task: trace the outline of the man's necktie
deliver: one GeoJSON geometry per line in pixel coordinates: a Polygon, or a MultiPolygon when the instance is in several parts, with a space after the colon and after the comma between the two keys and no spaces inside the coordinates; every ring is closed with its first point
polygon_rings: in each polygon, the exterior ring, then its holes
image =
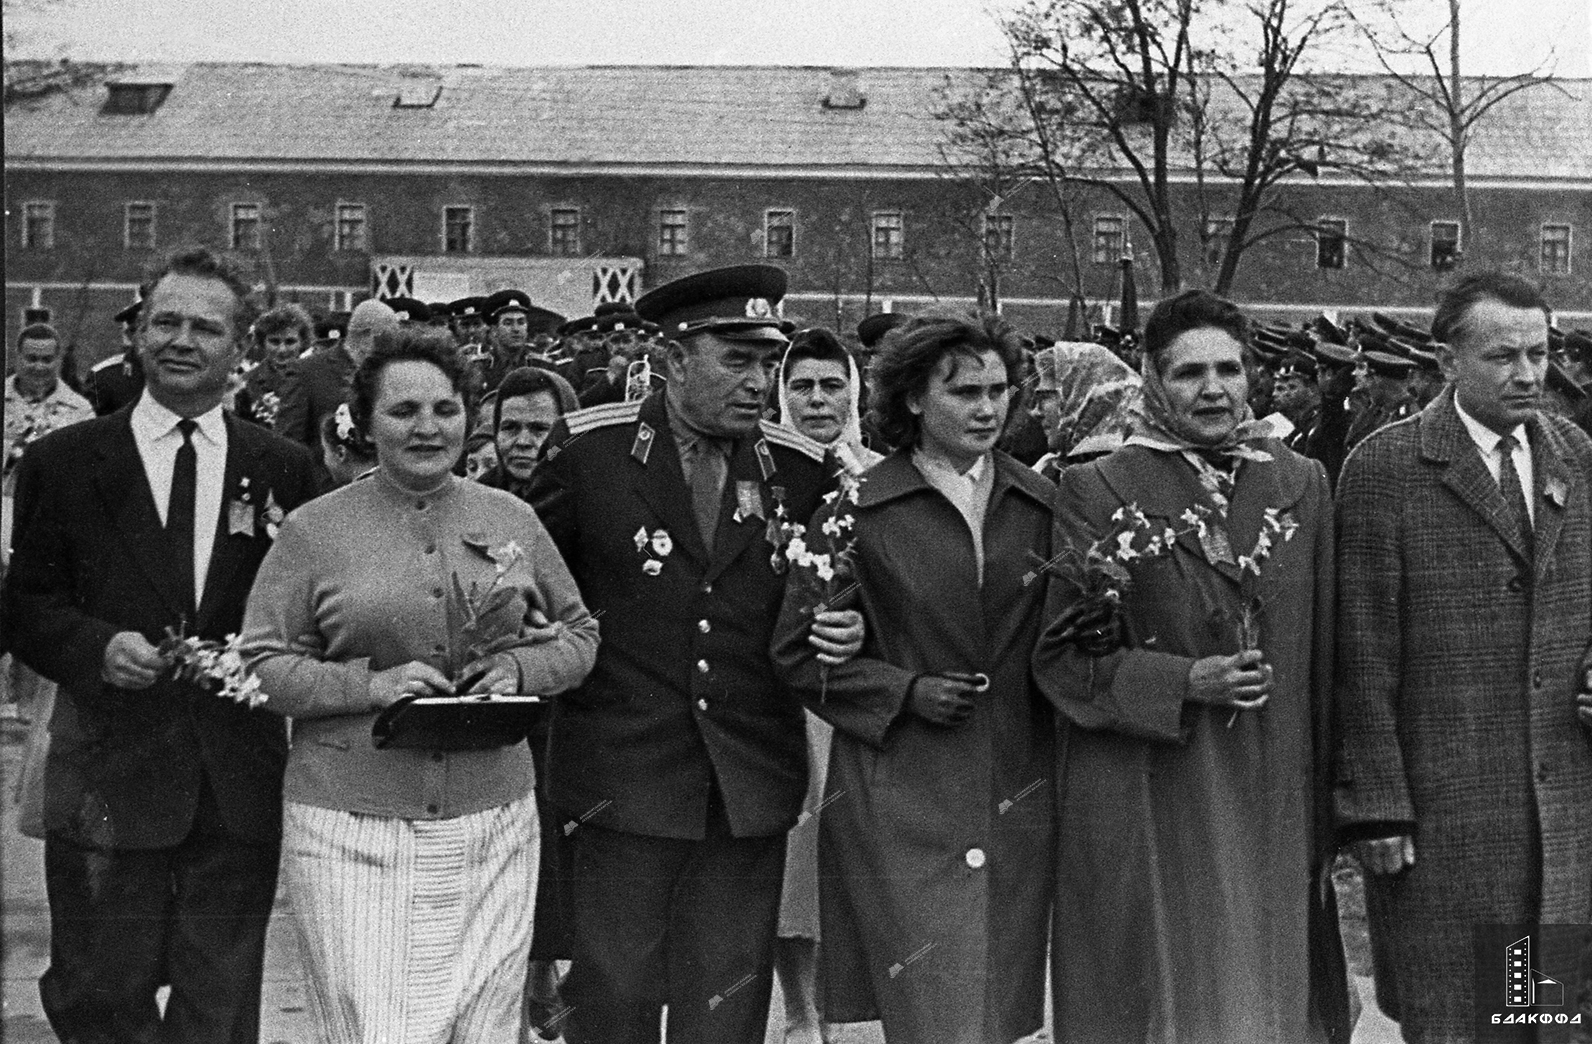
{"type": "Polygon", "coordinates": [[[694,511],[705,548],[712,554],[727,472],[727,462],[725,454],[717,444],[705,438],[698,439],[694,446],[691,473],[689,477],[694,511]]]}
{"type": "Polygon", "coordinates": [[[166,520],[166,530],[174,561],[176,580],[190,610],[196,609],[194,563],[195,521],[195,506],[197,491],[197,454],[191,437],[198,426],[194,420],[185,418],[177,422],[183,441],[176,453],[166,520]]]}
{"type": "Polygon", "coordinates": [[[1524,551],[1529,555],[1534,554],[1534,535],[1531,520],[1520,477],[1515,465],[1513,455],[1518,443],[1512,435],[1503,435],[1497,444],[1500,458],[1499,486],[1524,551]]]}

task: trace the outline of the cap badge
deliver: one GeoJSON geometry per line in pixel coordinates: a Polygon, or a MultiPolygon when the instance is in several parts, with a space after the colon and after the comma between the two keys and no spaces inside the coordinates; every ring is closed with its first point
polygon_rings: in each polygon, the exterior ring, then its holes
{"type": "Polygon", "coordinates": [[[748,299],[745,310],[745,317],[756,319],[769,319],[774,317],[774,312],[768,300],[759,296],[748,299]]]}

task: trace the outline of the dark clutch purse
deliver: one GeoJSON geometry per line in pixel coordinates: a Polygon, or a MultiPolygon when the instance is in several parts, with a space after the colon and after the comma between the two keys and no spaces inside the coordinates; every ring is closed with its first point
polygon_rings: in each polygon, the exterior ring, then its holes
{"type": "Polygon", "coordinates": [[[545,697],[529,695],[477,695],[464,696],[412,696],[401,699],[384,710],[373,724],[372,735],[377,749],[420,749],[436,751],[484,750],[514,745],[524,740],[547,705],[545,697]]]}

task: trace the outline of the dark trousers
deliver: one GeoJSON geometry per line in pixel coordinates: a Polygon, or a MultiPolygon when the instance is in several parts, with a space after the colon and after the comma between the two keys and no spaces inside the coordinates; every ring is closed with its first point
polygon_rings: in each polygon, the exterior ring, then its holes
{"type": "Polygon", "coordinates": [[[661,1009],[668,1005],[667,1037],[670,1044],[759,1044],[764,1039],[772,984],[772,965],[786,845],[786,837],[731,838],[721,807],[714,802],[707,840],[687,841],[636,835],[582,825],[565,841],[572,844],[573,967],[561,994],[569,1007],[565,1032],[570,1044],[647,1044],[658,1041],[661,1009]]]}
{"type": "Polygon", "coordinates": [[[46,886],[51,915],[51,964],[40,981],[41,999],[52,1028],[64,1044],[257,1044],[266,927],[274,898],[278,860],[278,846],[243,843],[225,834],[207,787],[193,829],[177,847],[151,850],[87,849],[57,834],[47,835],[45,849],[46,886]],[[157,1004],[156,991],[167,983],[172,987],[163,1019],[157,1004]]]}

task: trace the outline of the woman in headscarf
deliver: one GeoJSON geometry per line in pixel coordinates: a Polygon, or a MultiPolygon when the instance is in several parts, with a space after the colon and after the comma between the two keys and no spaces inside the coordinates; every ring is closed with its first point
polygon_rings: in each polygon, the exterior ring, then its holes
{"type": "Polygon", "coordinates": [[[1121,573],[1092,587],[1097,601],[1119,600],[1120,648],[1083,650],[1067,612],[1084,600],[1076,567],[1058,569],[1049,586],[1047,628],[1034,653],[1035,679],[1064,719],[1052,965],[1057,1042],[1216,1044],[1347,1040],[1346,989],[1327,866],[1333,853],[1325,783],[1334,581],[1330,490],[1320,465],[1290,452],[1254,419],[1247,404],[1247,322],[1235,306],[1202,290],[1161,301],[1145,325],[1142,404],[1123,448],[1061,474],[1056,547],[1101,548],[1121,573]]]}
{"type": "Polygon", "coordinates": [[[1033,465],[1038,472],[1056,481],[1062,468],[1102,456],[1122,446],[1141,396],[1141,379],[1132,369],[1103,346],[1084,342],[1061,342],[1035,353],[1036,378],[1033,411],[1045,430],[1049,452],[1033,465]]]}
{"type": "MultiPolygon", "coordinates": [[[[808,813],[789,834],[775,961],[785,1002],[787,1041],[806,1043],[830,1039],[816,1003],[816,952],[819,935],[818,894],[818,823],[815,813],[823,798],[833,729],[809,710],[806,717],[810,776],[805,808],[808,813]]],[[[778,397],[781,424],[829,447],[847,472],[856,477],[884,458],[862,444],[859,404],[861,385],[856,361],[834,333],[824,328],[812,328],[796,333],[781,362],[778,397]]]]}

